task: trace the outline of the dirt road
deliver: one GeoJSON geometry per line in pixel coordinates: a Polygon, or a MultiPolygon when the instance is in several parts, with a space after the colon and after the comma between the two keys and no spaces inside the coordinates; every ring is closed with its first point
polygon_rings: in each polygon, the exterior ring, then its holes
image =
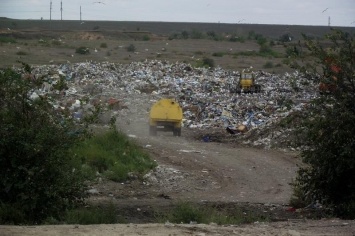
{"type": "MultiPolygon", "coordinates": [[[[160,181],[161,186],[164,190],[164,194],[168,195],[172,198],[182,198],[197,201],[204,201],[246,202],[257,203],[288,204],[291,194],[291,188],[289,184],[295,175],[298,160],[294,155],[277,151],[248,148],[232,144],[212,142],[205,142],[202,140],[195,140],[198,130],[193,130],[183,129],[182,137],[174,137],[171,132],[158,132],[158,136],[148,136],[148,122],[142,119],[124,126],[120,125],[121,129],[129,135],[133,137],[142,145],[154,153],[154,157],[158,163],[166,168],[174,168],[176,176],[175,177],[176,181],[160,181]]],[[[165,177],[165,179],[170,179],[173,177],[165,177]]]]}

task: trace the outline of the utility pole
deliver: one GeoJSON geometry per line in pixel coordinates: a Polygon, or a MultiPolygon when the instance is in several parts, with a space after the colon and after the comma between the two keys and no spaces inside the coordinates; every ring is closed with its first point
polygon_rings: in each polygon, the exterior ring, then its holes
{"type": "Polygon", "coordinates": [[[52,9],[52,1],[50,1],[50,19],[51,21],[52,9]]]}
{"type": "Polygon", "coordinates": [[[80,7],[80,21],[82,21],[82,17],[81,6],[80,7]]]}
{"type": "Polygon", "coordinates": [[[62,4],[62,0],[61,3],[61,21],[62,19],[62,10],[63,12],[62,4]]]}
{"type": "Polygon", "coordinates": [[[330,15],[328,18],[328,26],[332,25],[331,24],[330,15]]]}

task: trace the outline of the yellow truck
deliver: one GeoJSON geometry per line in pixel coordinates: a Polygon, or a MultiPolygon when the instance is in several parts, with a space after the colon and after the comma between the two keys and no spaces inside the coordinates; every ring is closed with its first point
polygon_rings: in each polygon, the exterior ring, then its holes
{"type": "Polygon", "coordinates": [[[252,70],[248,68],[247,69],[243,69],[240,75],[240,77],[237,85],[236,88],[233,92],[242,93],[240,92],[249,93],[257,93],[261,92],[261,86],[255,83],[255,76],[252,70]]]}
{"type": "Polygon", "coordinates": [[[167,98],[163,98],[153,104],[150,110],[149,117],[149,133],[154,136],[157,135],[157,131],[172,131],[174,136],[181,136],[181,129],[183,116],[183,112],[181,107],[176,100],[167,98]]]}

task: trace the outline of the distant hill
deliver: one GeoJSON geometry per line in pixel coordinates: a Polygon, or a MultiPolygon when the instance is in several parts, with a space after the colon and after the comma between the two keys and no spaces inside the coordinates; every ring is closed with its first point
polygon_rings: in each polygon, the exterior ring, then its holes
{"type": "MultiPolygon", "coordinates": [[[[314,37],[321,37],[330,32],[332,27],[326,26],[283,25],[246,24],[207,23],[157,22],[113,21],[86,21],[62,20],[19,20],[0,17],[0,30],[8,29],[20,31],[32,30],[59,31],[107,31],[134,32],[143,31],[158,35],[162,35],[167,36],[171,34],[186,31],[190,32],[195,31],[206,32],[225,33],[241,35],[247,35],[252,31],[263,36],[271,38],[278,39],[281,35],[288,34],[292,35],[294,39],[298,40],[302,37],[302,33],[314,37]]],[[[355,27],[333,27],[343,31],[355,34],[355,27]]]]}

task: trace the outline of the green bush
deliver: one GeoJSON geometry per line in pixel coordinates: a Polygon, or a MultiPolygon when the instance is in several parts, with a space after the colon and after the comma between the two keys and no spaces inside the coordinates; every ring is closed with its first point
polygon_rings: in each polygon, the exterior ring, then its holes
{"type": "Polygon", "coordinates": [[[78,163],[68,151],[73,146],[86,136],[85,128],[81,133],[74,135],[72,131],[77,129],[78,125],[64,113],[54,109],[48,97],[40,96],[37,100],[29,96],[43,84],[42,79],[34,77],[29,66],[24,64],[25,73],[20,73],[8,68],[0,71],[0,104],[1,108],[0,117],[0,199],[0,223],[39,223],[49,216],[57,216],[67,209],[75,206],[81,202],[85,196],[85,185],[78,163]]]}
{"type": "Polygon", "coordinates": [[[218,57],[223,57],[225,53],[221,52],[216,52],[211,54],[213,55],[211,56],[218,57]]]}
{"type": "MultiPolygon", "coordinates": [[[[331,208],[336,215],[346,218],[354,219],[355,215],[355,140],[354,136],[355,130],[355,109],[354,105],[355,97],[355,70],[355,43],[354,36],[340,31],[333,30],[327,37],[330,43],[327,49],[318,41],[305,38],[305,48],[311,52],[313,64],[295,67],[309,78],[318,81],[319,75],[323,78],[335,78],[334,83],[336,87],[332,93],[320,97],[312,101],[309,105],[302,121],[297,127],[296,133],[299,137],[299,144],[302,149],[301,156],[304,163],[299,170],[293,184],[296,197],[306,205],[318,201],[326,207],[331,208]]],[[[299,63],[292,63],[292,65],[302,65],[299,63]]]]}
{"type": "Polygon", "coordinates": [[[143,41],[149,41],[150,39],[151,38],[147,35],[144,35],[143,37],[143,41]]]}
{"type": "Polygon", "coordinates": [[[24,51],[20,51],[16,52],[16,55],[28,55],[28,53],[24,51]]]}
{"type": "Polygon", "coordinates": [[[286,52],[286,57],[300,57],[302,56],[301,53],[300,49],[296,46],[288,46],[287,48],[286,46],[285,54],[286,52]]]}
{"type": "Polygon", "coordinates": [[[195,29],[190,33],[190,38],[193,39],[201,39],[205,38],[205,35],[201,32],[195,29]]]}
{"type": "Polygon", "coordinates": [[[203,66],[213,68],[215,65],[215,63],[213,59],[209,58],[203,58],[202,62],[203,64],[203,66]]]}
{"type": "Polygon", "coordinates": [[[273,62],[270,61],[266,62],[263,66],[263,68],[267,69],[268,68],[273,68],[274,66],[273,62]]]}
{"type": "Polygon", "coordinates": [[[279,37],[279,41],[282,42],[291,42],[293,38],[293,36],[291,34],[287,33],[285,34],[284,34],[279,37]]]}
{"type": "Polygon", "coordinates": [[[78,48],[77,48],[75,52],[78,54],[87,55],[85,54],[90,54],[90,52],[89,48],[82,46],[78,48]]]}
{"type": "Polygon", "coordinates": [[[182,31],[182,34],[181,32],[182,39],[188,39],[190,35],[187,31],[182,31]]]}
{"type": "Polygon", "coordinates": [[[131,44],[126,48],[128,52],[135,52],[136,51],[136,47],[132,44],[131,44]]]}
{"type": "Polygon", "coordinates": [[[261,45],[259,50],[259,54],[265,56],[270,56],[274,55],[274,52],[271,47],[265,44],[261,45]]]}
{"type": "Polygon", "coordinates": [[[107,48],[108,47],[107,43],[101,43],[100,46],[102,48],[107,48]]]}

